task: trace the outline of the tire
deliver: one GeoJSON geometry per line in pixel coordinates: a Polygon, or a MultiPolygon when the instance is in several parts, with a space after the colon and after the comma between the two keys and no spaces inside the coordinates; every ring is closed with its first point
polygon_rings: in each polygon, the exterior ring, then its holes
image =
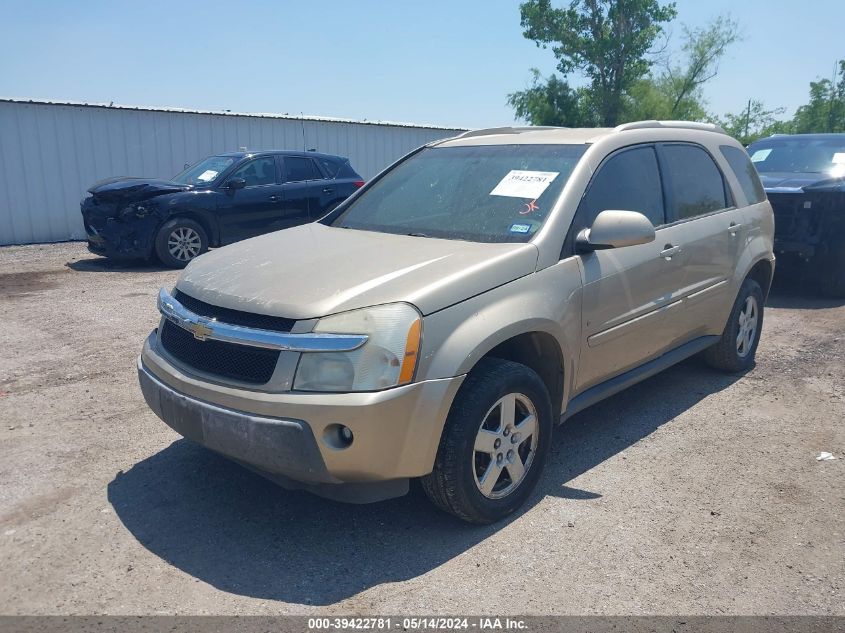
{"type": "Polygon", "coordinates": [[[838,249],[830,253],[821,263],[819,274],[818,291],[824,296],[835,299],[845,298],[845,243],[838,245],[838,249]]]}
{"type": "Polygon", "coordinates": [[[708,365],[715,369],[729,373],[735,373],[747,370],[753,366],[763,324],[764,308],[763,292],[759,284],[754,279],[744,279],[719,342],[704,352],[704,358],[708,365]]]}
{"type": "Polygon", "coordinates": [[[543,382],[533,370],[519,363],[493,358],[480,360],[461,386],[450,410],[441,439],[432,473],[420,479],[423,489],[434,504],[443,510],[471,523],[486,524],[499,520],[513,512],[527,500],[540,477],[549,450],[553,425],[550,396],[543,382]],[[511,424],[502,424],[501,413],[512,403],[514,413],[511,424]],[[533,413],[534,422],[530,436],[524,428],[533,413]],[[518,475],[517,460],[524,467],[518,475]]]}
{"type": "Polygon", "coordinates": [[[160,227],[155,239],[155,253],[161,263],[166,266],[173,268],[184,268],[191,260],[208,250],[208,237],[201,225],[193,220],[179,217],[169,221],[160,227]]]}

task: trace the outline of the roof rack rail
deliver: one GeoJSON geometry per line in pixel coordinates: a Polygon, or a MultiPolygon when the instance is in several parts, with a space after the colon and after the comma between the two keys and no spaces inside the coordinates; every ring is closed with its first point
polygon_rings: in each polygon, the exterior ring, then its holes
{"type": "Polygon", "coordinates": [[[518,134],[527,132],[547,130],[566,129],[561,127],[551,126],[519,126],[515,127],[511,126],[487,128],[466,131],[455,138],[465,138],[498,134],[518,134]]]}
{"type": "Polygon", "coordinates": [[[669,128],[690,129],[708,131],[724,134],[727,134],[723,128],[715,124],[707,123],[684,121],[666,121],[648,120],[622,124],[613,129],[617,132],[640,129],[659,128],[669,128]]]}

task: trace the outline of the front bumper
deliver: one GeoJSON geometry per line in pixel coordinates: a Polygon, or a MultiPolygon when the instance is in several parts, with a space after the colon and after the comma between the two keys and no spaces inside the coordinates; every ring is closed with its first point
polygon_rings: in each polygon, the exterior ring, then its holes
{"type": "Polygon", "coordinates": [[[139,380],[146,400],[158,416],[180,434],[230,458],[266,473],[304,484],[306,488],[325,496],[345,498],[341,488],[347,488],[358,498],[362,484],[403,481],[403,486],[387,487],[395,493],[374,495],[377,499],[402,494],[407,488],[407,479],[431,473],[446,416],[464,376],[419,382],[379,392],[355,393],[271,393],[218,383],[187,373],[168,359],[166,353],[157,348],[157,338],[154,332],[146,341],[138,365],[139,380]],[[326,442],[327,427],[338,424],[350,427],[354,439],[348,447],[339,449],[326,442]]]}
{"type": "Polygon", "coordinates": [[[90,211],[83,202],[82,211],[87,240],[88,250],[95,254],[117,259],[142,259],[151,256],[155,231],[157,227],[157,219],[149,216],[129,222],[122,222],[104,216],[102,211],[98,214],[90,211]]]}

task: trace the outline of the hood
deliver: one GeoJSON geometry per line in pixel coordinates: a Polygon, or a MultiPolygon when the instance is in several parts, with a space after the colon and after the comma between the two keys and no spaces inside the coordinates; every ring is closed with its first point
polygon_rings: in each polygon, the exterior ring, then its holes
{"type": "Polygon", "coordinates": [[[842,191],[845,186],[845,178],[831,178],[828,174],[820,173],[769,172],[760,174],[761,181],[767,193],[799,193],[803,191],[820,191],[825,190],[842,191]]]}
{"type": "Polygon", "coordinates": [[[118,177],[100,181],[91,186],[88,190],[98,202],[139,201],[165,194],[188,190],[194,188],[189,185],[185,185],[166,180],[128,177],[118,177]]]}
{"type": "Polygon", "coordinates": [[[179,290],[208,303],[237,310],[285,317],[299,320],[321,317],[348,310],[397,301],[410,302],[426,315],[533,272],[536,267],[538,252],[534,245],[526,243],[490,244],[397,235],[338,228],[312,223],[251,239],[209,252],[190,263],[176,284],[179,290]]]}

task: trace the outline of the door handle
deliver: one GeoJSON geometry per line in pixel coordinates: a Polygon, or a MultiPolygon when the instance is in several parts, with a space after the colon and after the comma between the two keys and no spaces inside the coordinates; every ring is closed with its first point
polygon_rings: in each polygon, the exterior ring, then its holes
{"type": "Polygon", "coordinates": [[[275,195],[271,195],[269,198],[269,200],[275,202],[275,201],[279,201],[281,199],[279,196],[275,195]]]}
{"type": "Polygon", "coordinates": [[[334,189],[332,188],[324,188],[323,187],[322,192],[328,194],[333,193],[334,189]]]}
{"type": "Polygon", "coordinates": [[[668,261],[670,261],[673,255],[682,253],[682,246],[674,246],[671,244],[665,244],[664,249],[660,253],[660,257],[664,258],[668,261]]]}
{"type": "Polygon", "coordinates": [[[731,222],[729,226],[729,231],[734,238],[742,227],[742,225],[734,222],[731,222]]]}

